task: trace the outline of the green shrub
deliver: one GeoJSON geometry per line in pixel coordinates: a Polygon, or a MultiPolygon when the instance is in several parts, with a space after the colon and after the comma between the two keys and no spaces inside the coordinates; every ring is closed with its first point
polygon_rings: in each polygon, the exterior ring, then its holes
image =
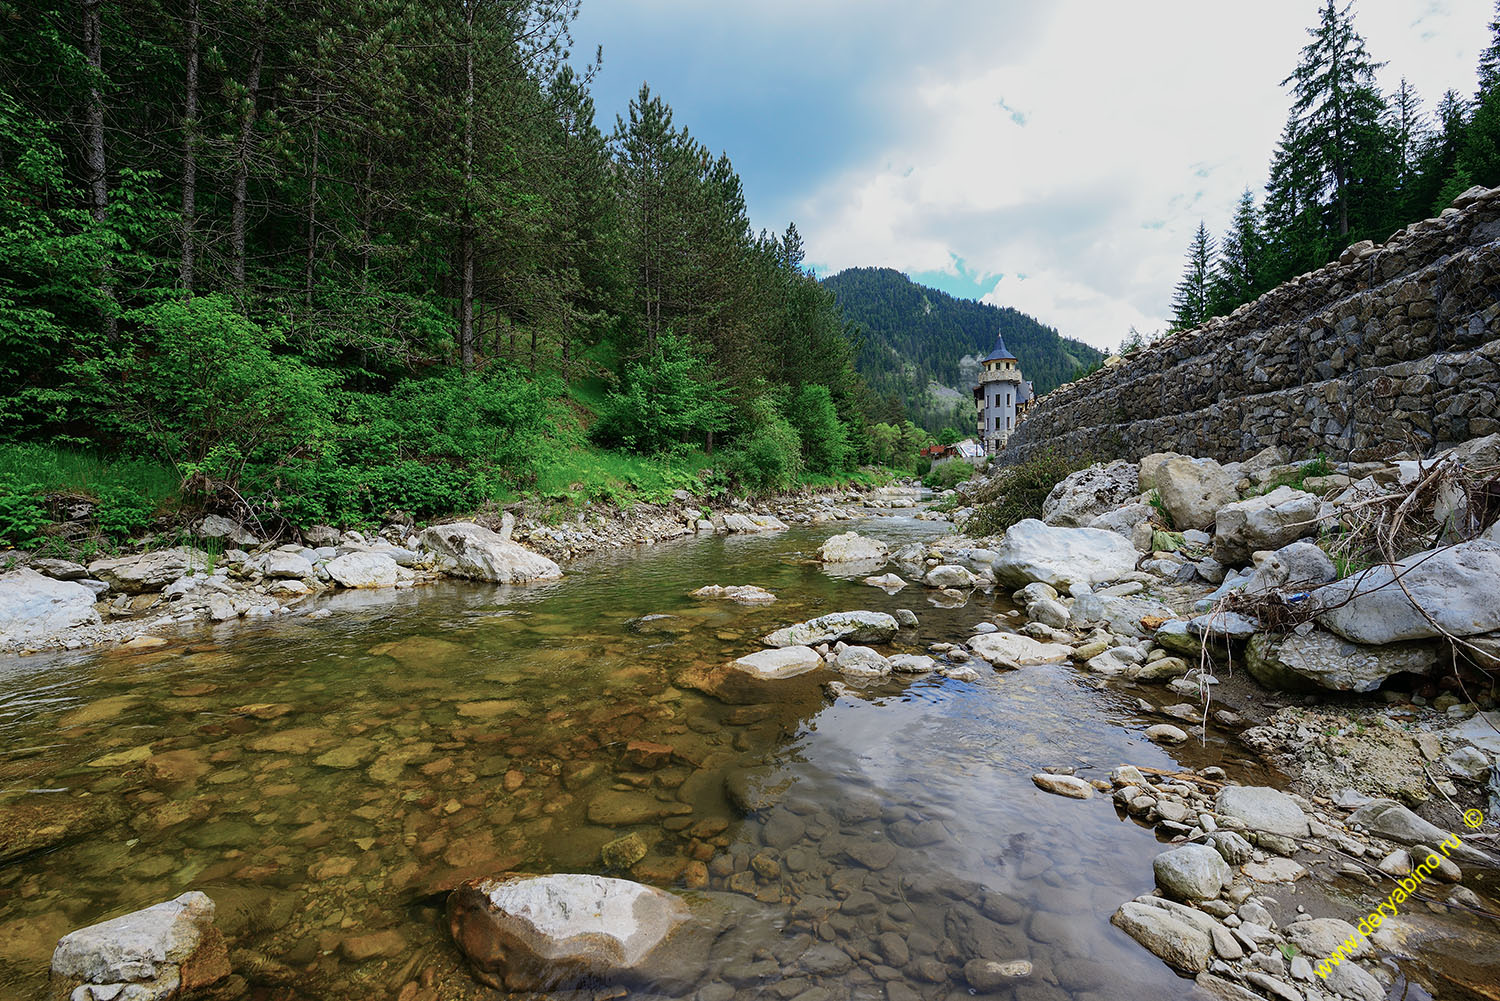
{"type": "Polygon", "coordinates": [[[770,399],[761,398],[750,405],[750,434],[740,440],[737,448],[728,458],[728,464],[736,480],[749,490],[756,492],[772,492],[789,490],[794,486],[802,469],[801,443],[798,433],[770,399]]]}
{"type": "Polygon", "coordinates": [[[972,535],[999,535],[1017,521],[1041,517],[1043,503],[1054,487],[1069,474],[1090,465],[1092,460],[1088,455],[1064,456],[1049,447],[1017,464],[1001,469],[976,497],[976,511],[965,526],[965,533],[972,535]]]}
{"type": "Polygon", "coordinates": [[[137,535],[150,524],[155,504],[134,489],[120,484],[109,484],[98,490],[93,516],[97,528],[104,535],[115,541],[123,541],[137,535]]]}
{"type": "Polygon", "coordinates": [[[659,454],[702,440],[709,434],[725,430],[730,409],[726,401],[727,393],[720,381],[711,377],[694,355],[690,342],[668,331],[658,337],[655,354],[644,362],[633,362],[625,368],[622,391],[607,396],[592,431],[596,443],[642,454],[659,454]]]}
{"type": "Polygon", "coordinates": [[[972,478],[975,472],[974,467],[962,458],[948,458],[932,463],[930,470],[921,478],[924,485],[935,490],[947,490],[972,478]]]}
{"type": "Polygon", "coordinates": [[[791,405],[790,418],[800,437],[803,458],[806,468],[814,473],[833,474],[846,469],[850,451],[845,427],[840,421],[831,393],[826,386],[809,384],[803,387],[791,405]]]}
{"type": "Polygon", "coordinates": [[[0,544],[16,547],[31,547],[41,542],[41,531],[50,521],[38,486],[30,483],[23,483],[16,477],[0,473],[0,544]]]}

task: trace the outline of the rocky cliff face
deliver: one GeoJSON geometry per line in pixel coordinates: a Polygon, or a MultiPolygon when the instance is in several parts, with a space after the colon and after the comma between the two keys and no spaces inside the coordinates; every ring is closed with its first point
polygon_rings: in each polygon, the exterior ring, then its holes
{"type": "Polygon", "coordinates": [[[1274,444],[1297,456],[1318,453],[1359,461],[1462,442],[1500,429],[1500,189],[1473,188],[1440,216],[1405,227],[1380,246],[1367,242],[1349,247],[1337,262],[1287,283],[1226,316],[1169,337],[1123,362],[1053,391],[1038,401],[1005,450],[1002,460],[1019,460],[1048,445],[1110,459],[1167,450],[1234,461],[1274,444]]]}

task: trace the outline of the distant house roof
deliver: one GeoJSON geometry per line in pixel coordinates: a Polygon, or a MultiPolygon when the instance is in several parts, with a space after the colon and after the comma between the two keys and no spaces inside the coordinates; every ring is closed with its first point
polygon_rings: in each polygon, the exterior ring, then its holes
{"type": "Polygon", "coordinates": [[[1015,356],[1009,352],[1004,343],[1003,338],[1003,334],[997,334],[997,339],[995,347],[990,354],[981,361],[986,362],[1008,360],[1013,361],[1017,360],[1015,356]]]}

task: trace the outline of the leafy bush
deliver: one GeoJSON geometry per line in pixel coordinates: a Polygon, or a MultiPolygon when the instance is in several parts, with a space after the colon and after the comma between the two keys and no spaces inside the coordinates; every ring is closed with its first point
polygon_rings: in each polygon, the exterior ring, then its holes
{"type": "Polygon", "coordinates": [[[817,473],[836,473],[846,468],[850,450],[845,427],[840,421],[831,393],[826,386],[810,384],[803,387],[791,405],[790,418],[800,437],[803,457],[807,469],[817,473]]]}
{"type": "Polygon", "coordinates": [[[41,538],[41,530],[50,522],[39,489],[35,484],[23,483],[15,477],[7,474],[0,474],[0,544],[18,547],[29,547],[38,544],[41,538]]]}
{"type": "Polygon", "coordinates": [[[143,531],[150,523],[155,505],[150,500],[131,488],[120,484],[109,484],[97,490],[97,502],[93,513],[95,524],[101,533],[116,541],[123,541],[143,531]]]}
{"type": "Polygon", "coordinates": [[[592,432],[595,441],[607,447],[616,447],[643,454],[655,454],[675,450],[726,428],[730,408],[726,401],[727,393],[719,380],[712,378],[692,352],[690,342],[668,331],[659,336],[654,355],[643,362],[634,362],[626,366],[622,391],[607,397],[592,432]]]}
{"type": "Polygon", "coordinates": [[[947,458],[932,464],[931,469],[922,479],[924,485],[935,490],[950,490],[959,483],[969,480],[975,473],[974,467],[968,462],[960,458],[947,458]]]}
{"type": "Polygon", "coordinates": [[[796,430],[770,399],[761,398],[750,405],[750,424],[753,429],[748,436],[741,439],[738,448],[727,460],[734,476],[747,489],[757,492],[785,491],[793,487],[803,467],[800,438],[796,430]]]}
{"type": "Polygon", "coordinates": [[[968,535],[999,535],[1017,521],[1041,517],[1043,502],[1054,487],[1069,474],[1090,465],[1092,460],[1088,455],[1064,456],[1049,447],[1018,463],[1000,470],[976,497],[976,511],[964,527],[968,535]]]}

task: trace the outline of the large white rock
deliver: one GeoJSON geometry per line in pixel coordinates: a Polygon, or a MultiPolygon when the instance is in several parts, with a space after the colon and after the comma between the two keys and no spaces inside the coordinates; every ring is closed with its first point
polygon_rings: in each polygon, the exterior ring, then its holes
{"type": "Polygon", "coordinates": [[[843,674],[858,677],[883,677],[892,673],[893,665],[882,655],[867,646],[853,645],[845,647],[835,655],[833,666],[843,674]]]}
{"type": "Polygon", "coordinates": [[[1055,486],[1043,503],[1042,520],[1048,524],[1066,527],[1084,527],[1097,517],[1123,504],[1140,493],[1137,465],[1120,459],[1106,465],[1099,463],[1070,474],[1055,486]]]}
{"type": "Polygon", "coordinates": [[[1087,523],[1084,527],[1112,531],[1129,539],[1133,538],[1137,526],[1149,520],[1154,512],[1154,508],[1147,502],[1133,502],[1099,515],[1087,523]]]}
{"type": "Polygon", "coordinates": [[[1018,587],[1033,581],[1040,581],[1056,587],[1077,582],[1092,583],[1116,579],[1134,570],[1139,555],[1129,540],[1114,532],[1098,529],[1053,527],[1035,519],[1027,519],[1010,526],[996,549],[996,558],[991,567],[998,583],[1018,587]]]}
{"type": "Polygon", "coordinates": [[[171,548],[148,553],[100,560],[90,563],[88,568],[90,576],[108,583],[116,590],[129,594],[137,594],[161,589],[181,577],[191,568],[206,566],[206,556],[185,548],[171,548]]]}
{"type": "MultiPolygon", "coordinates": [[[[1448,832],[1427,821],[1396,801],[1388,799],[1377,799],[1360,807],[1349,816],[1347,823],[1361,825],[1371,833],[1407,845],[1421,844],[1431,846],[1443,843],[1448,837],[1448,832]]],[[[1453,856],[1480,865],[1495,866],[1495,859],[1466,843],[1450,850],[1453,856]]]]}
{"type": "Polygon", "coordinates": [[[923,583],[930,587],[943,588],[970,588],[980,583],[981,578],[962,566],[951,564],[944,564],[932,568],[923,579],[923,583]]]}
{"type": "Polygon", "coordinates": [[[166,902],[69,933],[58,941],[50,964],[54,997],[119,998],[128,1001],[166,1001],[186,996],[225,977],[231,972],[224,941],[214,925],[215,906],[203,892],[192,891],[166,902]]]}
{"type": "Polygon", "coordinates": [[[883,562],[887,559],[889,548],[885,542],[875,539],[861,536],[855,532],[851,531],[830,537],[818,550],[819,561],[825,563],[872,562],[883,562]]]}
{"type": "Polygon", "coordinates": [[[1304,542],[1294,542],[1277,550],[1256,567],[1244,589],[1245,594],[1259,594],[1287,587],[1304,590],[1332,582],[1337,576],[1335,565],[1329,556],[1315,544],[1304,542]]]}
{"type": "Polygon", "coordinates": [[[723,522],[726,532],[735,533],[754,533],[784,530],[788,528],[786,524],[774,516],[761,515],[749,515],[738,513],[732,513],[724,515],[723,522]]]}
{"type": "Polygon", "coordinates": [[[1111,918],[1112,922],[1169,965],[1181,971],[1190,973],[1205,970],[1214,957],[1211,935],[1212,919],[1206,914],[1183,907],[1179,910],[1170,910],[1144,899],[1124,903],[1111,918]]]}
{"type": "Polygon", "coordinates": [[[1179,901],[1196,901],[1216,898],[1232,881],[1232,871],[1219,852],[1210,846],[1201,844],[1185,844],[1160,853],[1154,860],[1153,869],[1157,886],[1168,896],[1179,901]]]}
{"type": "Polygon", "coordinates": [[[1246,648],[1246,665],[1251,675],[1268,688],[1294,692],[1323,690],[1369,692],[1378,689],[1386,679],[1397,673],[1425,673],[1439,661],[1438,648],[1432,643],[1403,643],[1376,645],[1356,644],[1324,631],[1315,629],[1305,635],[1291,633],[1280,637],[1262,633],[1252,636],[1246,648]]]}
{"type": "Polygon", "coordinates": [[[832,613],[777,630],[764,637],[764,642],[771,647],[806,646],[841,640],[856,643],[886,643],[895,636],[899,628],[897,620],[887,613],[859,610],[832,613]]]}
{"type": "Polygon", "coordinates": [[[1219,509],[1214,520],[1215,527],[1214,558],[1226,565],[1236,565],[1249,559],[1251,553],[1261,550],[1278,550],[1304,536],[1316,534],[1320,502],[1315,495],[1286,486],[1281,486],[1267,494],[1229,503],[1219,509]]]}
{"type": "Polygon", "coordinates": [[[257,562],[265,577],[279,579],[308,579],[316,576],[312,563],[302,556],[294,553],[275,551],[264,556],[257,562]]]}
{"type": "Polygon", "coordinates": [[[514,875],[476,880],[463,884],[450,896],[447,907],[451,933],[479,979],[490,986],[510,991],[565,989],[593,979],[619,981],[642,975],[654,958],[691,917],[687,905],[671,893],[630,881],[585,874],[557,874],[540,876],[514,875]]]}
{"type": "Polygon", "coordinates": [[[824,665],[821,656],[814,650],[806,646],[789,646],[758,651],[740,658],[732,662],[735,668],[762,680],[779,680],[794,677],[814,670],[824,665]]]}
{"type": "Polygon", "coordinates": [[[1416,554],[1391,565],[1378,566],[1315,590],[1310,598],[1316,608],[1326,609],[1316,618],[1322,626],[1357,643],[1378,644],[1435,637],[1443,631],[1462,637],[1500,630],[1500,542],[1477,540],[1416,554]]]}
{"type": "Polygon", "coordinates": [[[562,569],[552,560],[530,551],[497,533],[470,522],[459,522],[429,527],[418,536],[417,547],[431,556],[435,567],[450,575],[498,583],[521,583],[530,581],[552,579],[562,576],[562,569]]]}
{"type": "Polygon", "coordinates": [[[95,605],[94,592],[82,584],[52,579],[26,567],[0,575],[0,644],[33,644],[45,641],[65,631],[82,626],[98,625],[100,621],[95,605]]]}
{"type": "Polygon", "coordinates": [[[1269,787],[1237,786],[1225,786],[1216,795],[1216,809],[1218,813],[1243,820],[1250,830],[1292,837],[1306,837],[1309,831],[1309,822],[1299,805],[1288,794],[1269,787]]]}
{"type": "Polygon", "coordinates": [[[1176,530],[1203,529],[1213,525],[1218,510],[1238,499],[1238,476],[1222,467],[1212,459],[1199,459],[1176,456],[1165,460],[1155,471],[1155,485],[1163,505],[1171,516],[1176,530]]]}
{"type": "Polygon", "coordinates": [[[968,646],[974,654],[994,665],[1014,668],[1027,664],[1056,663],[1068,660],[1073,650],[1066,645],[1042,642],[1019,634],[1002,632],[977,634],[969,639],[968,646]]]}
{"type": "Polygon", "coordinates": [[[1157,488],[1157,476],[1162,466],[1170,459],[1183,457],[1180,453],[1170,452],[1159,452],[1143,456],[1138,465],[1138,483],[1141,491],[1149,491],[1157,488]]]}
{"type": "Polygon", "coordinates": [[[204,517],[199,523],[195,533],[202,538],[226,539],[237,546],[255,546],[259,544],[259,539],[238,522],[217,514],[211,514],[204,517]]]}
{"type": "Polygon", "coordinates": [[[384,555],[367,552],[352,552],[329,561],[326,566],[329,576],[336,582],[344,587],[359,589],[394,587],[398,579],[398,569],[395,561],[384,555]]]}

